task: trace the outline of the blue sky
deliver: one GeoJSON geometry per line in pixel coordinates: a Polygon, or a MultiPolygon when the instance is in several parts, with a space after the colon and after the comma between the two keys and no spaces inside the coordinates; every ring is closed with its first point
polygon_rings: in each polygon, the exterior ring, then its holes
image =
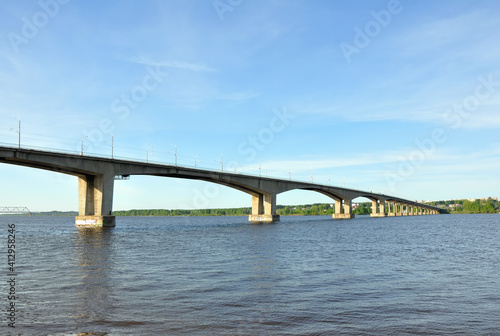
{"type": "MultiPolygon", "coordinates": [[[[222,157],[225,170],[256,174],[275,176],[377,191],[417,200],[428,200],[498,196],[500,153],[500,46],[500,4],[496,1],[280,1],[276,0],[110,1],[43,0],[15,2],[3,0],[0,23],[0,143],[17,144],[18,119],[22,122],[21,145],[79,152],[83,141],[84,152],[110,156],[113,133],[115,156],[172,163],[176,146],[179,164],[210,168],[220,170],[222,157]]],[[[224,187],[177,179],[133,176],[129,181],[115,181],[114,209],[147,208],[190,208],[251,206],[249,195],[224,187]]],[[[32,210],[77,210],[77,182],[75,177],[3,164],[0,168],[0,205],[28,206],[32,210]]],[[[294,191],[278,195],[278,204],[330,202],[325,196],[305,191],[294,191]]]]}

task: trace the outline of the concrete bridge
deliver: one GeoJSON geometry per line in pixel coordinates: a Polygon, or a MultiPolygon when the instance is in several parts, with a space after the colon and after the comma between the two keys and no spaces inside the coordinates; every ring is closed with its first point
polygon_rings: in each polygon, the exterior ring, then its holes
{"type": "Polygon", "coordinates": [[[112,214],[114,180],[118,177],[127,177],[131,175],[147,175],[180,178],[205,181],[215,183],[236,189],[251,195],[252,213],[249,217],[249,222],[274,222],[279,221],[280,217],[276,212],[276,196],[281,193],[297,189],[314,191],[326,195],[335,201],[335,212],[332,218],[339,219],[347,219],[354,218],[352,200],[359,197],[365,197],[372,201],[372,217],[425,215],[439,214],[442,209],[435,207],[396,197],[358,190],[297,181],[254,176],[234,173],[223,172],[160,164],[100,157],[0,146],[0,162],[52,171],[72,175],[78,177],[79,213],[74,224],[78,226],[115,226],[115,218],[112,214]]]}

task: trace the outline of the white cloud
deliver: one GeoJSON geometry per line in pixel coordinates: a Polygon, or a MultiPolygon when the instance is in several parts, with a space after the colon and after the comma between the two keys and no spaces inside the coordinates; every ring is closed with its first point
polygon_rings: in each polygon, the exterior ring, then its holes
{"type": "MultiPolygon", "coordinates": [[[[364,166],[397,161],[401,155],[395,152],[378,152],[380,153],[364,154],[360,153],[355,156],[336,157],[335,159],[327,158],[320,158],[297,160],[290,160],[270,161],[262,162],[261,165],[270,172],[281,172],[285,169],[291,168],[294,173],[300,173],[313,171],[315,170],[330,169],[342,167],[347,167],[364,166]]],[[[253,164],[240,167],[239,171],[255,171],[257,165],[253,164]]]]}
{"type": "Polygon", "coordinates": [[[198,72],[214,72],[218,70],[201,64],[192,63],[183,61],[157,61],[159,62],[149,60],[145,58],[132,58],[128,60],[134,63],[152,66],[156,66],[169,68],[173,68],[198,72]]]}

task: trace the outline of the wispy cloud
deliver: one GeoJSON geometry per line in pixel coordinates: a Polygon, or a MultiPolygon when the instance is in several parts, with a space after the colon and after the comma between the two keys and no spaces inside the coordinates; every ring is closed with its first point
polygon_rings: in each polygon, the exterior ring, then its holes
{"type": "MultiPolygon", "coordinates": [[[[370,153],[360,154],[353,156],[349,156],[337,157],[333,159],[329,158],[317,158],[297,160],[280,160],[263,162],[262,166],[271,171],[283,171],[284,168],[288,169],[290,167],[295,173],[308,172],[315,170],[330,169],[344,167],[366,166],[369,165],[398,161],[401,156],[399,152],[381,152],[377,153],[370,153]]],[[[241,171],[255,170],[255,164],[241,167],[241,171]]]]}
{"type": "Polygon", "coordinates": [[[144,58],[130,58],[129,61],[134,63],[148,65],[153,66],[157,66],[169,68],[173,68],[198,72],[213,72],[218,71],[212,67],[204,66],[206,65],[182,61],[154,61],[144,58]]]}

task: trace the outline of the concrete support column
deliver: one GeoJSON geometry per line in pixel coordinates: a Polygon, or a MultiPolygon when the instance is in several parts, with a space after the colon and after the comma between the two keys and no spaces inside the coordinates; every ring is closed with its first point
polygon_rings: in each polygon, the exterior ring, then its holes
{"type": "Polygon", "coordinates": [[[115,226],[115,216],[112,215],[112,209],[114,185],[114,175],[110,174],[104,174],[100,175],[89,175],[78,177],[79,195],[79,216],[76,217],[75,222],[76,226],[104,227],[115,226]]]}
{"type": "Polygon", "coordinates": [[[396,203],[396,216],[402,216],[403,214],[403,204],[399,203],[396,203]]]}
{"type": "Polygon", "coordinates": [[[265,194],[264,197],[264,214],[269,215],[275,215],[276,213],[276,194],[265,194]]]}
{"type": "Polygon", "coordinates": [[[342,200],[335,200],[335,214],[339,214],[343,213],[343,211],[342,200]]]}
{"type": "Polygon", "coordinates": [[[351,214],[352,212],[352,200],[348,199],[345,199],[344,202],[344,214],[351,214]]]}
{"type": "Polygon", "coordinates": [[[378,204],[377,200],[372,200],[372,208],[371,215],[376,215],[378,212],[378,204]]]}
{"type": "Polygon", "coordinates": [[[112,215],[112,207],[114,187],[114,176],[104,175],[98,175],[94,177],[94,215],[99,216],[108,216],[112,215]]]}
{"type": "Polygon", "coordinates": [[[259,215],[264,213],[263,207],[264,195],[260,194],[256,196],[252,195],[252,215],[259,215]]]}
{"type": "Polygon", "coordinates": [[[89,216],[94,214],[94,176],[86,176],[84,177],[78,177],[79,201],[79,216],[89,216]]]}

